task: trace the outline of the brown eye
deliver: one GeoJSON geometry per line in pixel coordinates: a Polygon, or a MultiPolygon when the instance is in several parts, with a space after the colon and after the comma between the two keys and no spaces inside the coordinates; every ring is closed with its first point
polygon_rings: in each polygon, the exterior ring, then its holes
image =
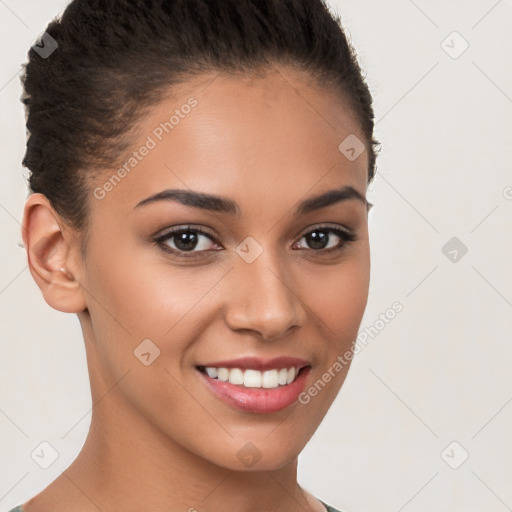
{"type": "Polygon", "coordinates": [[[158,237],[155,241],[162,249],[179,257],[187,257],[196,256],[200,253],[206,252],[210,250],[215,250],[216,243],[211,235],[204,231],[198,228],[186,227],[179,227],[168,231],[164,234],[158,237]]]}
{"type": "Polygon", "coordinates": [[[317,227],[302,236],[301,240],[304,239],[307,245],[306,250],[322,252],[329,252],[332,250],[338,250],[343,249],[346,244],[357,239],[356,235],[350,231],[331,227],[317,227]],[[335,242],[337,238],[339,242],[335,242]]]}

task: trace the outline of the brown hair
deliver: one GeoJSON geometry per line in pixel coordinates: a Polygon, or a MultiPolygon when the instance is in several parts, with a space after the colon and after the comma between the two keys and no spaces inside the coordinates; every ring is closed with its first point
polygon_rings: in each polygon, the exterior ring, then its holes
{"type": "Polygon", "coordinates": [[[319,84],[347,98],[365,137],[369,160],[368,183],[374,178],[377,141],[373,138],[374,120],[372,98],[357,61],[355,51],[347,40],[339,19],[331,14],[324,0],[73,0],[60,17],[50,22],[45,31],[58,45],[50,55],[43,55],[31,48],[21,77],[24,88],[22,100],[26,107],[28,140],[23,165],[30,170],[29,185],[31,192],[43,193],[64,220],[77,229],[86,229],[88,217],[88,184],[94,170],[112,166],[130,145],[129,135],[141,114],[159,101],[172,85],[207,71],[228,71],[232,73],[248,73],[268,67],[268,63],[281,63],[306,72],[319,84]]]}

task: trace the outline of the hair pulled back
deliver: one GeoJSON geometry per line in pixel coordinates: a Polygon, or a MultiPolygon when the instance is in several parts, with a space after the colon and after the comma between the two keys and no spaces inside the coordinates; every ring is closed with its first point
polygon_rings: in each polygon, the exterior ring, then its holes
{"type": "Polygon", "coordinates": [[[59,45],[46,59],[31,47],[21,78],[24,89],[22,100],[26,109],[27,145],[23,165],[30,170],[29,191],[43,193],[67,223],[80,230],[86,229],[88,217],[88,184],[94,170],[111,167],[130,144],[129,135],[139,116],[160,100],[173,85],[208,71],[227,71],[233,73],[250,73],[274,64],[284,64],[306,72],[319,84],[347,99],[365,137],[369,163],[368,182],[374,178],[377,141],[373,138],[374,118],[371,95],[357,61],[355,51],[347,39],[338,17],[332,14],[323,0],[73,0],[60,16],[51,21],[45,30],[59,45]]]}

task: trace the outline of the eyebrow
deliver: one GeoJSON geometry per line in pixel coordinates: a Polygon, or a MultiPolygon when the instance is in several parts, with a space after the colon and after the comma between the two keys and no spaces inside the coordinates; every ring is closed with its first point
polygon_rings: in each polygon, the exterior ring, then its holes
{"type": "MultiPolygon", "coordinates": [[[[184,205],[209,211],[239,216],[240,214],[240,209],[236,202],[232,200],[218,196],[190,190],[180,189],[167,189],[151,196],[143,200],[136,205],[135,209],[146,206],[153,203],[163,201],[176,201],[184,205]]],[[[356,200],[363,203],[369,210],[373,205],[359,192],[351,186],[344,186],[338,189],[334,189],[313,197],[307,199],[299,203],[295,208],[293,214],[296,217],[306,214],[319,209],[327,207],[346,200],[356,200]]]]}

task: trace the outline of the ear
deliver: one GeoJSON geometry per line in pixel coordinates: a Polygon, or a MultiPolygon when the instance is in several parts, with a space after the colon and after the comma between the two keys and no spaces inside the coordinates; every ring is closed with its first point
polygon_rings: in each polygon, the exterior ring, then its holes
{"type": "Polygon", "coordinates": [[[72,251],[71,245],[75,240],[70,229],[51,205],[48,199],[41,193],[32,193],[25,203],[22,226],[22,236],[27,255],[30,272],[40,289],[46,302],[53,308],[61,312],[78,313],[87,308],[83,291],[76,277],[79,273],[79,261],[75,261],[72,256],[80,251],[72,251]]]}

